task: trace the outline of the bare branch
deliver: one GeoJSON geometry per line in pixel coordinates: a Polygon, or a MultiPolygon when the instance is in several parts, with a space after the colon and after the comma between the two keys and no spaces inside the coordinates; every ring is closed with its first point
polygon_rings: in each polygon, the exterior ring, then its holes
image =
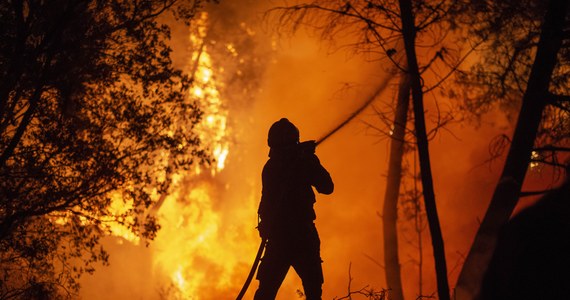
{"type": "Polygon", "coordinates": [[[475,51],[478,46],[482,44],[484,40],[479,40],[476,44],[471,46],[471,47],[464,56],[460,58],[458,62],[454,65],[447,64],[447,63],[443,56],[440,59],[450,67],[450,71],[445,75],[436,83],[432,86],[423,91],[425,92],[423,93],[428,93],[438,87],[454,73],[455,73],[464,61],[475,51]]]}
{"type": "Polygon", "coordinates": [[[539,158],[536,158],[529,160],[534,163],[539,163],[555,167],[564,168],[566,167],[566,165],[558,162],[553,159],[552,161],[545,159],[539,158]]]}
{"type": "Polygon", "coordinates": [[[345,299],[352,300],[352,295],[360,295],[364,296],[368,299],[383,300],[387,299],[387,294],[388,290],[382,288],[380,291],[376,291],[368,286],[368,285],[356,291],[352,291],[351,286],[352,279],[351,274],[351,263],[349,263],[349,267],[348,274],[349,278],[348,280],[347,295],[339,298],[336,297],[332,300],[340,300],[345,299]]]}
{"type": "Polygon", "coordinates": [[[553,151],[551,152],[557,151],[561,151],[570,152],[570,148],[568,147],[562,147],[554,146],[548,145],[550,146],[546,146],[534,148],[533,147],[533,151],[541,152],[544,151],[553,151]]]}
{"type": "Polygon", "coordinates": [[[570,95],[565,95],[553,94],[551,93],[548,98],[549,98],[549,104],[551,104],[554,102],[570,103],[570,95]]]}
{"type": "Polygon", "coordinates": [[[369,8],[374,8],[381,12],[383,12],[393,26],[396,30],[397,32],[401,32],[400,20],[400,16],[398,12],[395,11],[388,8],[387,6],[374,3],[368,0],[367,5],[371,7],[369,8]]]}
{"type": "Polygon", "coordinates": [[[364,21],[369,22],[376,27],[382,28],[391,31],[398,31],[398,28],[394,28],[374,21],[374,20],[363,17],[350,3],[346,3],[345,5],[339,8],[332,8],[326,7],[316,4],[304,4],[289,6],[282,6],[269,9],[266,13],[266,15],[277,11],[283,11],[279,20],[282,21],[287,21],[281,23],[288,23],[295,19],[293,26],[300,25],[307,15],[307,11],[313,10],[320,11],[332,14],[344,16],[364,21]],[[293,18],[296,14],[300,15],[296,18],[293,18]]]}
{"type": "Polygon", "coordinates": [[[547,189],[545,190],[527,191],[521,191],[520,193],[520,197],[524,197],[531,196],[541,195],[549,192],[553,190],[551,189],[547,189]]]}
{"type": "Polygon", "coordinates": [[[447,1],[441,1],[434,7],[433,7],[426,2],[422,2],[423,6],[427,8],[431,12],[423,19],[425,20],[420,21],[416,27],[417,32],[418,31],[422,31],[422,30],[439,21],[446,15],[448,14],[448,10],[442,9],[442,6],[447,3],[445,2],[447,1]]]}

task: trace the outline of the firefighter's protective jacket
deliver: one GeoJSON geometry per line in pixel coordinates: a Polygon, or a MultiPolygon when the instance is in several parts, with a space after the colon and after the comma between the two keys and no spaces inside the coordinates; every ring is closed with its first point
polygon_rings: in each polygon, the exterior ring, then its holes
{"type": "Polygon", "coordinates": [[[317,192],[324,194],[332,194],[334,187],[330,174],[321,164],[318,158],[314,153],[314,143],[307,147],[305,142],[291,146],[282,148],[271,148],[270,158],[265,165],[262,174],[262,196],[258,212],[261,220],[259,230],[263,238],[270,238],[293,234],[297,232],[296,228],[300,229],[312,224],[316,217],[314,209],[315,197],[312,187],[316,188],[317,192]]]}

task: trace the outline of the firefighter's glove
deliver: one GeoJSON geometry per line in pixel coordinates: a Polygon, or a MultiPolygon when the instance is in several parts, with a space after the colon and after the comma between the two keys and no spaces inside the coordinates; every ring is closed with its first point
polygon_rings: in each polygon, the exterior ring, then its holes
{"type": "Polygon", "coordinates": [[[308,140],[310,141],[305,141],[298,144],[299,147],[301,152],[306,155],[310,155],[315,153],[316,145],[316,141],[312,140],[308,140]]]}

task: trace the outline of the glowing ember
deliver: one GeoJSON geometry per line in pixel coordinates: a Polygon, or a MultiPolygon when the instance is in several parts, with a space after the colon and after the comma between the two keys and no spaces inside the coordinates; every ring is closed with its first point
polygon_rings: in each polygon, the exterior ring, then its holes
{"type": "Polygon", "coordinates": [[[536,161],[533,161],[541,157],[540,156],[538,152],[534,151],[532,151],[531,156],[531,161],[529,165],[530,169],[533,170],[537,168],[538,168],[540,163],[536,161]]]}

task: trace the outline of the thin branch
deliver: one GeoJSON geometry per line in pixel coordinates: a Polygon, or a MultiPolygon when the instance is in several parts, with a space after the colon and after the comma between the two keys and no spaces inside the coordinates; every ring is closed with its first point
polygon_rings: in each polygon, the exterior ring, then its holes
{"type": "Polygon", "coordinates": [[[570,105],[566,106],[565,106],[562,104],[566,102],[552,101],[550,101],[546,104],[555,107],[563,111],[570,112],[570,105]]]}
{"type": "Polygon", "coordinates": [[[541,147],[533,148],[533,151],[541,152],[542,151],[561,151],[570,152],[570,148],[568,147],[550,146],[543,146],[545,147],[541,147]]]}
{"type": "Polygon", "coordinates": [[[528,191],[521,191],[519,195],[521,196],[519,197],[523,197],[532,196],[541,195],[549,192],[553,190],[551,189],[546,189],[548,190],[544,190],[528,191]]]}
{"type": "Polygon", "coordinates": [[[447,52],[445,48],[443,47],[438,51],[437,51],[427,64],[420,68],[420,74],[422,74],[427,70],[430,68],[430,67],[438,58],[443,61],[443,52],[447,52]]]}
{"type": "Polygon", "coordinates": [[[423,3],[425,7],[429,9],[432,12],[426,16],[424,20],[419,22],[420,23],[416,26],[416,30],[419,32],[442,19],[448,12],[447,10],[441,9],[441,6],[445,4],[447,2],[445,1],[441,1],[436,7],[432,7],[427,3],[423,3]]]}
{"type": "Polygon", "coordinates": [[[398,62],[394,60],[393,55],[389,55],[391,54],[393,49],[387,49],[382,41],[386,41],[385,40],[371,24],[371,23],[367,22],[368,27],[369,29],[373,34],[376,38],[379,44],[378,44],[382,49],[386,55],[387,58],[402,72],[406,72],[408,71],[403,68],[402,68],[398,62]]]}
{"type": "MultiPolygon", "coordinates": [[[[484,40],[483,39],[479,41],[475,44],[476,45],[471,46],[470,50],[462,57],[459,60],[455,65],[448,65],[451,69],[447,74],[440,78],[442,79],[436,83],[432,86],[423,91],[423,93],[428,93],[438,87],[454,73],[461,65],[471,54],[471,53],[475,51],[478,46],[482,44],[484,40]]],[[[446,62],[442,56],[441,61],[446,62]]]]}
{"type": "Polygon", "coordinates": [[[380,268],[385,269],[385,266],[378,261],[374,258],[371,256],[367,254],[363,253],[364,256],[370,260],[375,264],[380,267],[380,268]]]}
{"type": "Polygon", "coordinates": [[[557,102],[570,103],[570,95],[563,95],[550,93],[549,97],[549,104],[554,103],[552,102],[557,102]]]}
{"type": "Polygon", "coordinates": [[[565,168],[566,166],[565,164],[556,162],[557,161],[549,161],[545,159],[541,159],[539,158],[537,159],[531,159],[531,162],[536,163],[540,163],[551,166],[556,167],[565,168]]]}
{"type": "MultiPolygon", "coordinates": [[[[269,14],[275,11],[285,11],[292,15],[297,11],[301,11],[302,16],[298,19],[297,23],[300,23],[305,16],[304,12],[305,13],[309,10],[318,10],[326,12],[333,14],[336,14],[354,18],[365,21],[369,21],[375,26],[392,31],[397,31],[397,28],[393,28],[366,18],[363,18],[353,7],[349,2],[341,9],[337,9],[325,7],[315,4],[307,4],[288,6],[283,7],[283,6],[271,8],[265,14],[269,14]],[[355,11],[351,14],[350,10],[355,11]]],[[[287,15],[285,13],[281,15],[280,20],[284,20],[287,15]]]]}
{"type": "Polygon", "coordinates": [[[401,32],[400,21],[400,16],[396,11],[389,9],[384,5],[377,4],[370,1],[367,1],[367,5],[368,5],[384,13],[384,14],[388,19],[392,25],[393,25],[397,32],[401,32]]]}
{"type": "Polygon", "coordinates": [[[377,300],[385,300],[387,296],[387,291],[389,290],[381,289],[380,291],[376,291],[373,289],[368,287],[368,285],[356,291],[352,291],[351,286],[352,279],[351,274],[351,263],[349,263],[349,267],[348,274],[349,278],[348,282],[347,295],[340,298],[335,297],[333,300],[340,300],[345,299],[352,300],[352,295],[360,295],[364,296],[368,299],[377,300]]]}

